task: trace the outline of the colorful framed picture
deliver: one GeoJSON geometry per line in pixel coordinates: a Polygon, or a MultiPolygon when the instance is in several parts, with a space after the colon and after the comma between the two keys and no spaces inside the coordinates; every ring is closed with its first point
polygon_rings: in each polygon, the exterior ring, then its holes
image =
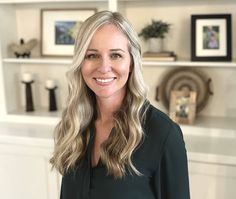
{"type": "Polygon", "coordinates": [[[192,124],[193,123],[195,119],[196,107],[196,92],[190,91],[191,92],[181,91],[171,91],[170,106],[169,110],[169,114],[171,119],[178,123],[188,124],[192,124]]]}
{"type": "Polygon", "coordinates": [[[75,38],[80,27],[84,20],[95,13],[98,10],[94,9],[42,9],[41,12],[41,56],[72,56],[73,54],[75,38]]]}
{"type": "Polygon", "coordinates": [[[232,43],[231,14],[211,14],[209,15],[192,15],[191,18],[191,61],[232,61],[232,43]]]}

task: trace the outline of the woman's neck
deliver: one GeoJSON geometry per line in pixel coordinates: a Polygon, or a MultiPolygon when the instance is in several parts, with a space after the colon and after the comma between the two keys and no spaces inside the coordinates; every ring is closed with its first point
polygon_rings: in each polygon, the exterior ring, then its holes
{"type": "Polygon", "coordinates": [[[97,120],[101,120],[99,121],[104,122],[111,120],[112,120],[113,116],[114,113],[119,110],[122,104],[123,98],[123,97],[119,99],[113,99],[107,98],[101,99],[97,99],[96,110],[97,108],[97,120]]]}

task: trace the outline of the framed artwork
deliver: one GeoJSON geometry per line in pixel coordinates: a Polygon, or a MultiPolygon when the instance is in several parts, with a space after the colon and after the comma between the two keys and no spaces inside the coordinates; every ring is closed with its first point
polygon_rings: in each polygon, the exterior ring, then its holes
{"type": "Polygon", "coordinates": [[[232,41],[231,37],[232,33],[231,26],[231,14],[212,14],[210,15],[192,15],[191,18],[191,60],[194,61],[232,61],[232,41]]]}
{"type": "Polygon", "coordinates": [[[41,9],[41,56],[73,56],[74,44],[75,38],[82,22],[90,16],[96,12],[96,9],[41,9]]]}
{"type": "Polygon", "coordinates": [[[188,124],[192,124],[194,122],[196,110],[196,92],[190,91],[191,92],[181,91],[171,91],[170,105],[169,114],[171,119],[178,123],[188,124]]]}

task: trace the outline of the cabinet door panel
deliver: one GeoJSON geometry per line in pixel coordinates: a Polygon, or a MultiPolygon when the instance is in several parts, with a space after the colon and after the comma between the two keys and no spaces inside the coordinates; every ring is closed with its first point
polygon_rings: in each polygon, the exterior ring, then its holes
{"type": "Polygon", "coordinates": [[[58,198],[58,192],[59,182],[58,175],[55,171],[51,171],[51,168],[49,164],[49,150],[41,150],[40,148],[8,145],[4,146],[0,144],[0,188],[1,198],[8,199],[54,199],[58,198]]]}
{"type": "Polygon", "coordinates": [[[223,199],[221,198],[228,199],[235,199],[236,193],[236,167],[232,166],[223,165],[219,165],[200,163],[189,163],[190,182],[191,198],[194,199],[223,199]]]}

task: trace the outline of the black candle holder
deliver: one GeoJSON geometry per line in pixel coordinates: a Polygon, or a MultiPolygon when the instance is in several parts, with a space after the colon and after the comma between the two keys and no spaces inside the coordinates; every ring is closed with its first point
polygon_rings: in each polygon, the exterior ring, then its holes
{"type": "Polygon", "coordinates": [[[28,82],[22,81],[23,84],[25,84],[25,95],[26,103],[26,107],[25,111],[27,112],[31,112],[34,111],[34,106],[32,92],[31,84],[35,82],[33,81],[28,82]]]}
{"type": "Polygon", "coordinates": [[[55,91],[57,88],[57,86],[53,87],[55,88],[47,88],[46,86],[46,88],[49,92],[49,111],[57,111],[57,107],[56,98],[55,91]]]}

